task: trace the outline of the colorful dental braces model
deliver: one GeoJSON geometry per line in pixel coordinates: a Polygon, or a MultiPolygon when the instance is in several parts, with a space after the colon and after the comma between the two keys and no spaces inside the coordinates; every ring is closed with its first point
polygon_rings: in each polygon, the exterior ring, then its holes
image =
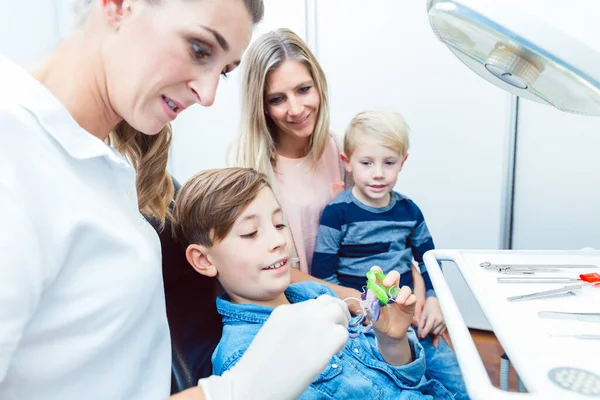
{"type": "Polygon", "coordinates": [[[360,307],[361,305],[362,316],[348,326],[357,328],[357,332],[351,332],[349,337],[357,337],[360,333],[358,330],[360,326],[365,326],[363,332],[366,333],[372,329],[374,323],[379,319],[381,307],[394,302],[399,293],[400,289],[396,286],[386,288],[382,283],[385,277],[383,273],[375,270],[371,270],[366,274],[367,280],[366,290],[361,294],[360,307]]]}

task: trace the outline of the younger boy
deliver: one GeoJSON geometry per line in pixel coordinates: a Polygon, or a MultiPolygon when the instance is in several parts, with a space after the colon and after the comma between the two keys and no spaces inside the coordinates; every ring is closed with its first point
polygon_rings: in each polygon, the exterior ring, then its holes
{"type": "MultiPolygon", "coordinates": [[[[291,240],[288,229],[285,225],[282,211],[264,175],[250,169],[230,168],[201,172],[184,185],[177,197],[174,216],[174,231],[177,237],[187,245],[186,256],[192,267],[201,274],[217,278],[227,293],[216,300],[224,325],[222,339],[212,357],[214,374],[220,375],[235,365],[247,349],[263,324],[276,307],[312,299],[324,294],[335,295],[327,286],[314,282],[303,282],[290,285],[290,260],[291,240]]],[[[403,287],[394,304],[383,307],[378,321],[374,324],[373,331],[365,334],[361,326],[352,330],[358,336],[349,338],[345,348],[331,359],[330,363],[300,398],[305,399],[351,399],[360,398],[429,399],[453,399],[452,395],[438,382],[424,378],[425,360],[423,350],[410,326],[416,300],[408,287],[403,287]]],[[[271,365],[262,372],[269,374],[278,369],[285,369],[286,365],[271,365]]],[[[398,283],[399,277],[396,272],[386,278],[386,284],[398,283]]]]}
{"type": "Polygon", "coordinates": [[[443,339],[437,344],[438,337],[446,328],[434,290],[423,261],[423,253],[434,248],[433,241],[419,207],[407,197],[393,191],[399,174],[408,156],[409,140],[409,129],[401,114],[382,110],[368,110],[355,116],[346,131],[342,159],[347,172],[353,174],[354,186],[341,193],[323,210],[312,266],[312,273],[315,277],[362,291],[365,273],[374,265],[380,266],[385,274],[396,270],[400,275],[400,285],[413,286],[411,267],[413,258],[418,262],[426,288],[426,300],[417,332],[425,352],[427,363],[427,375],[439,381],[459,399],[467,399],[466,390],[455,355],[443,339]]]}

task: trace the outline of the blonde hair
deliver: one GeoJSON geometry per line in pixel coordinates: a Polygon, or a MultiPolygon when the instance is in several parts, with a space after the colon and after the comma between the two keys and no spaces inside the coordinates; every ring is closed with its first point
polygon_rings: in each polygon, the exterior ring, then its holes
{"type": "MultiPolygon", "coordinates": [[[[170,125],[165,126],[158,134],[150,136],[139,132],[125,121],[121,121],[109,135],[108,143],[114,146],[118,151],[129,159],[136,171],[136,186],[138,197],[138,208],[142,214],[156,218],[162,227],[166,218],[171,217],[169,207],[173,200],[174,194],[174,186],[170,175],[167,169],[168,153],[171,142],[172,132],[170,125]]],[[[263,0],[241,0],[248,11],[254,24],[258,23],[263,18],[264,12],[263,0]]],[[[80,16],[79,24],[83,23],[90,11],[95,0],[79,0],[75,5],[76,11],[80,16]]],[[[163,0],[144,0],[150,3],[157,4],[163,0]]]]}
{"type": "Polygon", "coordinates": [[[276,168],[277,158],[275,137],[276,131],[275,125],[265,112],[265,91],[269,73],[276,69],[284,62],[289,60],[299,62],[305,65],[311,75],[320,98],[320,106],[317,120],[314,131],[310,138],[307,155],[310,169],[316,164],[323,154],[329,138],[330,119],[329,114],[328,89],[325,75],[318,62],[304,41],[292,31],[288,29],[282,28],[267,33],[258,38],[249,48],[245,55],[242,70],[242,104],[240,133],[230,155],[235,166],[254,168],[263,173],[273,182],[273,173],[276,168]]]}
{"type": "Polygon", "coordinates": [[[355,148],[357,141],[366,136],[373,139],[379,144],[392,150],[403,156],[407,154],[409,149],[409,138],[410,128],[401,114],[392,111],[372,109],[358,113],[352,120],[346,130],[344,140],[344,152],[347,157],[351,156],[355,148]]]}
{"type": "Polygon", "coordinates": [[[170,217],[169,208],[174,196],[174,186],[170,175],[167,169],[168,153],[172,136],[171,125],[166,125],[157,135],[147,135],[138,131],[123,120],[114,129],[109,136],[108,142],[129,159],[136,172],[136,188],[138,196],[138,208],[142,214],[158,219],[162,226],[166,217],[170,217]]]}
{"type": "Polygon", "coordinates": [[[223,168],[204,171],[192,177],[181,189],[175,202],[172,225],[172,230],[176,238],[187,246],[192,243],[207,246],[224,239],[230,232],[236,220],[257,196],[264,187],[270,187],[266,176],[251,168],[223,168]]]}

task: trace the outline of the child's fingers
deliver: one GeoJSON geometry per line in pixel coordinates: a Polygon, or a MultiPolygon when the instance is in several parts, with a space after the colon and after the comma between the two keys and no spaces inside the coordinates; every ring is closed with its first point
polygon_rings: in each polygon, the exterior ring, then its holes
{"type": "Polygon", "coordinates": [[[451,346],[451,342],[449,334],[447,330],[445,329],[441,335],[442,339],[450,346],[451,346]]]}
{"type": "Polygon", "coordinates": [[[414,304],[415,301],[416,303],[416,298],[412,293],[411,289],[407,286],[403,286],[400,290],[397,296],[396,295],[395,303],[405,305],[410,305],[414,304]]]}
{"type": "Polygon", "coordinates": [[[424,338],[430,334],[434,323],[434,318],[427,318],[422,330],[419,330],[419,336],[422,338],[424,338]]]}
{"type": "Polygon", "coordinates": [[[418,322],[418,327],[419,337],[421,336],[420,333],[424,328],[425,325],[427,321],[427,314],[424,312],[423,312],[418,322]]]}
{"type": "Polygon", "coordinates": [[[398,271],[392,270],[394,271],[389,272],[385,278],[382,284],[386,287],[399,286],[400,279],[400,275],[398,271]]]}
{"type": "Polygon", "coordinates": [[[439,345],[440,340],[440,336],[436,335],[435,335],[432,340],[433,347],[437,349],[439,345]]]}
{"type": "Polygon", "coordinates": [[[383,272],[381,268],[382,267],[377,266],[373,266],[369,269],[372,270],[373,272],[373,270],[381,272],[383,272]]]}
{"type": "Polygon", "coordinates": [[[411,294],[405,302],[404,305],[407,306],[411,306],[417,303],[417,299],[415,295],[413,294],[411,294]]]}
{"type": "Polygon", "coordinates": [[[442,320],[441,322],[437,324],[433,327],[432,332],[435,335],[441,335],[444,331],[446,328],[445,322],[442,320]]]}
{"type": "Polygon", "coordinates": [[[444,321],[444,316],[443,318],[440,314],[439,318],[436,318],[434,322],[433,327],[430,332],[434,334],[435,335],[441,335],[446,329],[446,321],[444,321]]]}
{"type": "Polygon", "coordinates": [[[417,298],[417,305],[415,308],[415,310],[413,316],[412,326],[417,327],[418,327],[419,323],[422,313],[422,308],[420,311],[419,307],[418,300],[417,298]]]}

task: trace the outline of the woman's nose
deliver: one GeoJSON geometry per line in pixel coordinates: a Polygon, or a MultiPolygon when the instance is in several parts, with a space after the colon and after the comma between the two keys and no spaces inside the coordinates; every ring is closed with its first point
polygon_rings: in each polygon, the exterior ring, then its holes
{"type": "Polygon", "coordinates": [[[210,107],[214,102],[216,95],[216,93],[220,79],[220,73],[211,72],[210,74],[204,74],[198,77],[189,83],[189,87],[192,91],[195,97],[195,101],[199,104],[205,107],[210,107]]]}
{"type": "Polygon", "coordinates": [[[292,96],[289,100],[289,105],[290,103],[289,109],[288,111],[289,115],[294,116],[298,115],[302,112],[302,108],[303,108],[301,103],[299,100],[292,96]]]}

